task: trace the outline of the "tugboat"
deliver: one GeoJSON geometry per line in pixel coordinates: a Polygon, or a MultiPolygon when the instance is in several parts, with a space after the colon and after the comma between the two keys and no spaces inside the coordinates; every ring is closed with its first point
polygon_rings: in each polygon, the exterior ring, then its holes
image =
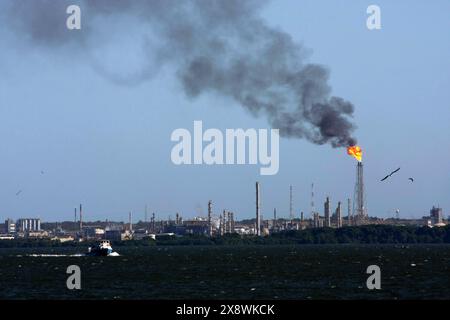
{"type": "Polygon", "coordinates": [[[98,245],[92,248],[90,246],[88,249],[88,253],[87,251],[86,256],[116,256],[120,255],[116,252],[115,251],[114,253],[109,240],[101,240],[98,245]]]}

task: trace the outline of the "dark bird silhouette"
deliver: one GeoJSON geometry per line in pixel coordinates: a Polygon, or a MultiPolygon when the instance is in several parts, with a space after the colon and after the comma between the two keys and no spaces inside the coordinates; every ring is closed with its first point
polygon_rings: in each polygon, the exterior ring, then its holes
{"type": "Polygon", "coordinates": [[[20,191],[16,192],[16,196],[18,196],[22,191],[23,190],[18,190],[20,191]]]}
{"type": "Polygon", "coordinates": [[[414,179],[413,178],[409,178],[410,181],[413,182],[414,182],[414,179]]]}
{"type": "Polygon", "coordinates": [[[381,180],[381,181],[385,181],[387,179],[400,170],[400,168],[397,169],[393,171],[382,179],[381,180]]]}

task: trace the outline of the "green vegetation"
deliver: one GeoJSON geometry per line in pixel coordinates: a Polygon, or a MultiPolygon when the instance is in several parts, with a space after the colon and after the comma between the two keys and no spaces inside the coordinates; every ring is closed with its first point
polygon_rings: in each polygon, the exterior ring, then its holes
{"type": "MultiPolygon", "coordinates": [[[[310,229],[295,231],[286,231],[273,234],[269,236],[259,237],[251,235],[245,236],[241,236],[237,234],[228,234],[223,236],[210,238],[203,235],[171,236],[158,237],[156,241],[151,239],[122,241],[112,241],[112,247],[135,246],[172,245],[242,245],[255,244],[266,245],[289,244],[401,244],[428,243],[450,243],[450,226],[430,228],[425,226],[421,227],[409,226],[377,225],[365,225],[367,226],[349,227],[344,227],[339,229],[327,228],[310,229]]],[[[17,239],[15,240],[0,240],[0,248],[15,247],[68,247],[72,246],[83,247],[93,246],[96,242],[66,242],[62,243],[45,239],[17,239]]]]}
{"type": "Polygon", "coordinates": [[[349,227],[345,227],[337,229],[331,228],[322,228],[279,232],[266,237],[259,237],[251,235],[247,236],[242,236],[235,234],[229,234],[219,237],[211,238],[204,236],[196,236],[174,237],[170,239],[158,239],[155,244],[160,245],[238,245],[257,244],[266,245],[289,244],[398,244],[431,243],[450,243],[450,226],[436,228],[408,226],[378,225],[365,225],[367,226],[349,227]]]}
{"type": "Polygon", "coordinates": [[[405,244],[424,243],[450,243],[450,226],[436,228],[408,226],[378,225],[367,225],[356,227],[346,227],[338,229],[326,228],[314,229],[310,229],[299,231],[290,231],[274,234],[270,238],[281,240],[288,240],[298,244],[329,244],[346,243],[369,244],[376,244],[401,243],[405,244]]]}

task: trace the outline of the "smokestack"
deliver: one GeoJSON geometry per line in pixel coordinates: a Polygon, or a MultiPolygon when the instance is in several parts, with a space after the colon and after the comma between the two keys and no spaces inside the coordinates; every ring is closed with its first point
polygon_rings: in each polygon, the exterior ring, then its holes
{"type": "Polygon", "coordinates": [[[151,221],[152,228],[152,232],[155,232],[156,230],[156,223],[155,218],[155,214],[153,211],[151,221]]]}
{"type": "Polygon", "coordinates": [[[74,211],[74,221],[76,227],[77,217],[77,209],[75,206],[74,211]]]}
{"type": "Polygon", "coordinates": [[[293,212],[293,197],[292,193],[293,189],[292,185],[290,185],[290,203],[289,216],[291,221],[292,221],[294,217],[293,212]]]}
{"type": "Polygon", "coordinates": [[[342,223],[341,208],[341,202],[338,202],[338,206],[336,210],[336,218],[337,228],[341,228],[342,227],[342,223]]]}
{"type": "Polygon", "coordinates": [[[235,225],[234,214],[232,211],[230,214],[231,225],[231,229],[230,232],[233,233],[235,232],[235,225]]]}
{"type": "Polygon", "coordinates": [[[260,187],[259,182],[256,182],[256,227],[256,232],[257,236],[260,236],[261,234],[261,223],[260,204],[260,187]]]}
{"type": "Polygon", "coordinates": [[[149,222],[148,221],[148,216],[147,211],[148,213],[147,209],[148,211],[148,207],[149,206],[145,205],[145,223],[149,222]]]}
{"type": "Polygon", "coordinates": [[[211,238],[213,233],[212,222],[212,202],[210,199],[208,202],[208,233],[211,238]]]}
{"type": "Polygon", "coordinates": [[[132,231],[132,213],[130,210],[129,215],[129,230],[132,231]]]}
{"type": "Polygon", "coordinates": [[[304,220],[304,212],[302,211],[300,217],[302,223],[304,220]]]}
{"type": "Polygon", "coordinates": [[[274,217],[273,218],[275,222],[277,219],[277,215],[276,208],[274,208],[274,217]]]}
{"type": "Polygon", "coordinates": [[[83,220],[82,211],[82,204],[80,204],[79,209],[79,213],[80,217],[79,226],[81,232],[82,230],[82,225],[83,227],[82,223],[83,224],[82,218],[83,220]]]}
{"type": "Polygon", "coordinates": [[[326,199],[326,202],[324,204],[324,209],[325,223],[325,227],[331,227],[330,207],[330,200],[328,196],[326,199]]]}

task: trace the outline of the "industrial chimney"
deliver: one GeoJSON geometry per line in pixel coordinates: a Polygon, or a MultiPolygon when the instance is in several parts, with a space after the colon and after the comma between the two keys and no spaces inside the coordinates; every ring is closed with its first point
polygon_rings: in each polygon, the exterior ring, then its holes
{"type": "Polygon", "coordinates": [[[208,233],[211,238],[212,236],[213,231],[212,228],[212,202],[210,199],[208,202],[208,233]]]}
{"type": "Polygon", "coordinates": [[[341,202],[338,202],[338,206],[336,210],[336,224],[337,228],[341,228],[342,227],[342,223],[341,206],[341,202]]]}
{"type": "Polygon", "coordinates": [[[293,188],[291,184],[290,187],[290,202],[289,213],[289,217],[292,223],[293,218],[294,220],[293,207],[293,196],[292,191],[293,193],[293,188]]]}
{"type": "Polygon", "coordinates": [[[261,234],[261,222],[260,205],[260,187],[259,182],[256,182],[256,233],[259,237],[261,234]]]}
{"type": "Polygon", "coordinates": [[[368,216],[366,208],[365,197],[365,192],[363,172],[363,165],[360,160],[357,165],[357,178],[355,186],[355,195],[354,206],[355,206],[354,210],[353,217],[358,224],[362,224],[366,221],[368,216]]]}
{"type": "Polygon", "coordinates": [[[330,200],[328,196],[326,199],[326,202],[324,204],[324,209],[325,223],[325,227],[331,227],[330,207],[330,200]]]}
{"type": "Polygon", "coordinates": [[[82,204],[80,204],[79,211],[80,218],[79,225],[80,231],[82,231],[82,204]]]}
{"type": "Polygon", "coordinates": [[[152,232],[156,232],[156,225],[155,214],[153,211],[151,221],[151,228],[152,232]]]}
{"type": "Polygon", "coordinates": [[[129,229],[131,233],[132,230],[132,213],[130,210],[129,215],[129,229]]]}
{"type": "Polygon", "coordinates": [[[230,216],[231,224],[230,223],[231,228],[230,232],[233,233],[235,232],[235,226],[234,213],[232,212],[230,212],[230,216]]]}

